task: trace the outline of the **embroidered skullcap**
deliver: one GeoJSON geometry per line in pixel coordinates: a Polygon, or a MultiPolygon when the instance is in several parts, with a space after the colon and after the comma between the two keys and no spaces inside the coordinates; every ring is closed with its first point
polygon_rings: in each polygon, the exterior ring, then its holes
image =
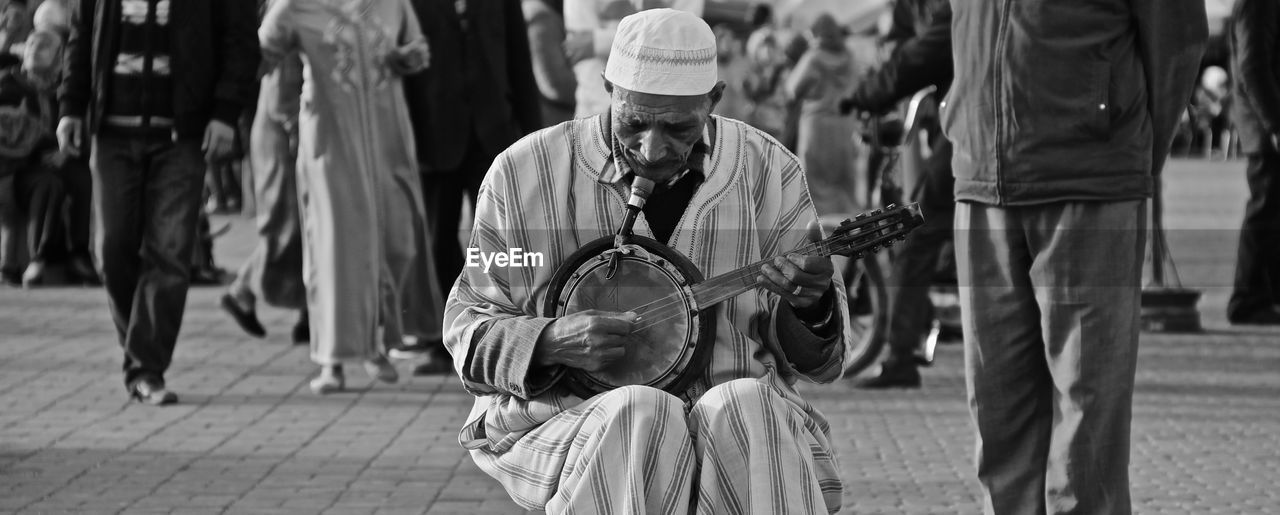
{"type": "Polygon", "coordinates": [[[710,27],[701,18],[685,11],[670,9],[651,9],[627,16],[621,20],[606,65],[605,78],[615,85],[633,91],[650,94],[687,96],[707,94],[717,83],[717,48],[715,36],[710,27]]]}

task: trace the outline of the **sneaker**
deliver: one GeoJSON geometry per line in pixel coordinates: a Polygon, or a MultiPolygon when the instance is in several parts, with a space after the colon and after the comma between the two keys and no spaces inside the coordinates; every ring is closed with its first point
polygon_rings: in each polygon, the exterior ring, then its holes
{"type": "Polygon", "coordinates": [[[45,264],[43,260],[37,259],[31,261],[26,268],[22,276],[22,285],[25,290],[43,284],[45,272],[45,264]]]}
{"type": "Polygon", "coordinates": [[[1228,313],[1229,322],[1233,325],[1280,325],[1280,311],[1273,307],[1267,307],[1242,313],[1228,313]]]}
{"type": "Polygon", "coordinates": [[[310,381],[309,386],[313,393],[321,395],[338,392],[345,389],[345,380],[343,370],[341,365],[330,365],[326,366],[322,366],[319,375],[310,381]]]}
{"type": "Polygon", "coordinates": [[[913,358],[905,359],[896,359],[892,357],[881,363],[879,373],[874,376],[862,379],[856,382],[855,386],[864,389],[876,389],[899,388],[915,389],[921,387],[922,382],[920,374],[913,358]]]}
{"type": "Polygon", "coordinates": [[[413,376],[419,376],[447,375],[454,373],[452,358],[450,354],[442,348],[437,348],[427,353],[430,359],[423,363],[418,364],[413,370],[413,376]]]}
{"type": "Polygon", "coordinates": [[[132,397],[135,401],[155,406],[174,404],[178,402],[178,396],[173,392],[168,390],[164,387],[151,380],[145,379],[136,382],[133,387],[131,393],[132,397]]]}

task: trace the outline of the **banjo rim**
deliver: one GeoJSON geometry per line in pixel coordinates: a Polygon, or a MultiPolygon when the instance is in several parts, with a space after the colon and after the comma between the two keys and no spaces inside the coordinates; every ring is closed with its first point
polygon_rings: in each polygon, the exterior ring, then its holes
{"type": "MultiPolygon", "coordinates": [[[[691,319],[696,319],[697,328],[693,342],[683,342],[693,346],[693,350],[683,368],[673,375],[669,374],[644,384],[661,389],[675,395],[683,394],[703,373],[710,359],[714,340],[716,321],[710,308],[698,307],[696,311],[690,314],[691,319]]],[[[559,317],[559,303],[563,296],[563,289],[583,266],[615,246],[614,237],[610,235],[589,242],[567,257],[553,276],[544,300],[543,317],[559,317]]],[[[686,288],[704,280],[703,274],[688,258],[674,249],[651,238],[632,234],[628,243],[638,246],[671,264],[684,280],[686,288]]],[[[590,372],[561,366],[553,378],[566,386],[570,392],[584,399],[610,390],[616,386],[594,378],[590,372]]]]}

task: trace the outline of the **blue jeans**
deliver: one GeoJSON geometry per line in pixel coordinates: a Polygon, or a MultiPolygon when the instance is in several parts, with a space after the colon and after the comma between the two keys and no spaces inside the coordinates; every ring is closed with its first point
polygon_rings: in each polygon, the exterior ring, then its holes
{"type": "Polygon", "coordinates": [[[193,248],[195,242],[205,166],[199,141],[172,141],[165,139],[100,136],[95,138],[91,157],[96,221],[96,248],[114,322],[125,355],[123,366],[126,386],[131,389],[136,382],[146,379],[163,385],[165,372],[169,366],[183,317],[188,289],[193,248]]]}

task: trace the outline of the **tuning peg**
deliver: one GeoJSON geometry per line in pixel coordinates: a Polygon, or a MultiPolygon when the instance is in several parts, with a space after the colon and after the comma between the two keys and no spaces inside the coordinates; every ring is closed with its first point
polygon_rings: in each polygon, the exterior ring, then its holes
{"type": "Polygon", "coordinates": [[[878,215],[882,214],[883,211],[880,209],[876,209],[871,212],[871,215],[878,215]]]}
{"type": "Polygon", "coordinates": [[[854,221],[848,218],[847,218],[840,224],[842,225],[849,224],[853,222],[854,221]]]}
{"type": "Polygon", "coordinates": [[[855,220],[861,220],[866,218],[868,214],[864,213],[860,213],[855,216],[855,220]]]}
{"type": "Polygon", "coordinates": [[[896,203],[891,203],[887,205],[885,209],[890,210],[897,208],[897,207],[896,203]]]}

